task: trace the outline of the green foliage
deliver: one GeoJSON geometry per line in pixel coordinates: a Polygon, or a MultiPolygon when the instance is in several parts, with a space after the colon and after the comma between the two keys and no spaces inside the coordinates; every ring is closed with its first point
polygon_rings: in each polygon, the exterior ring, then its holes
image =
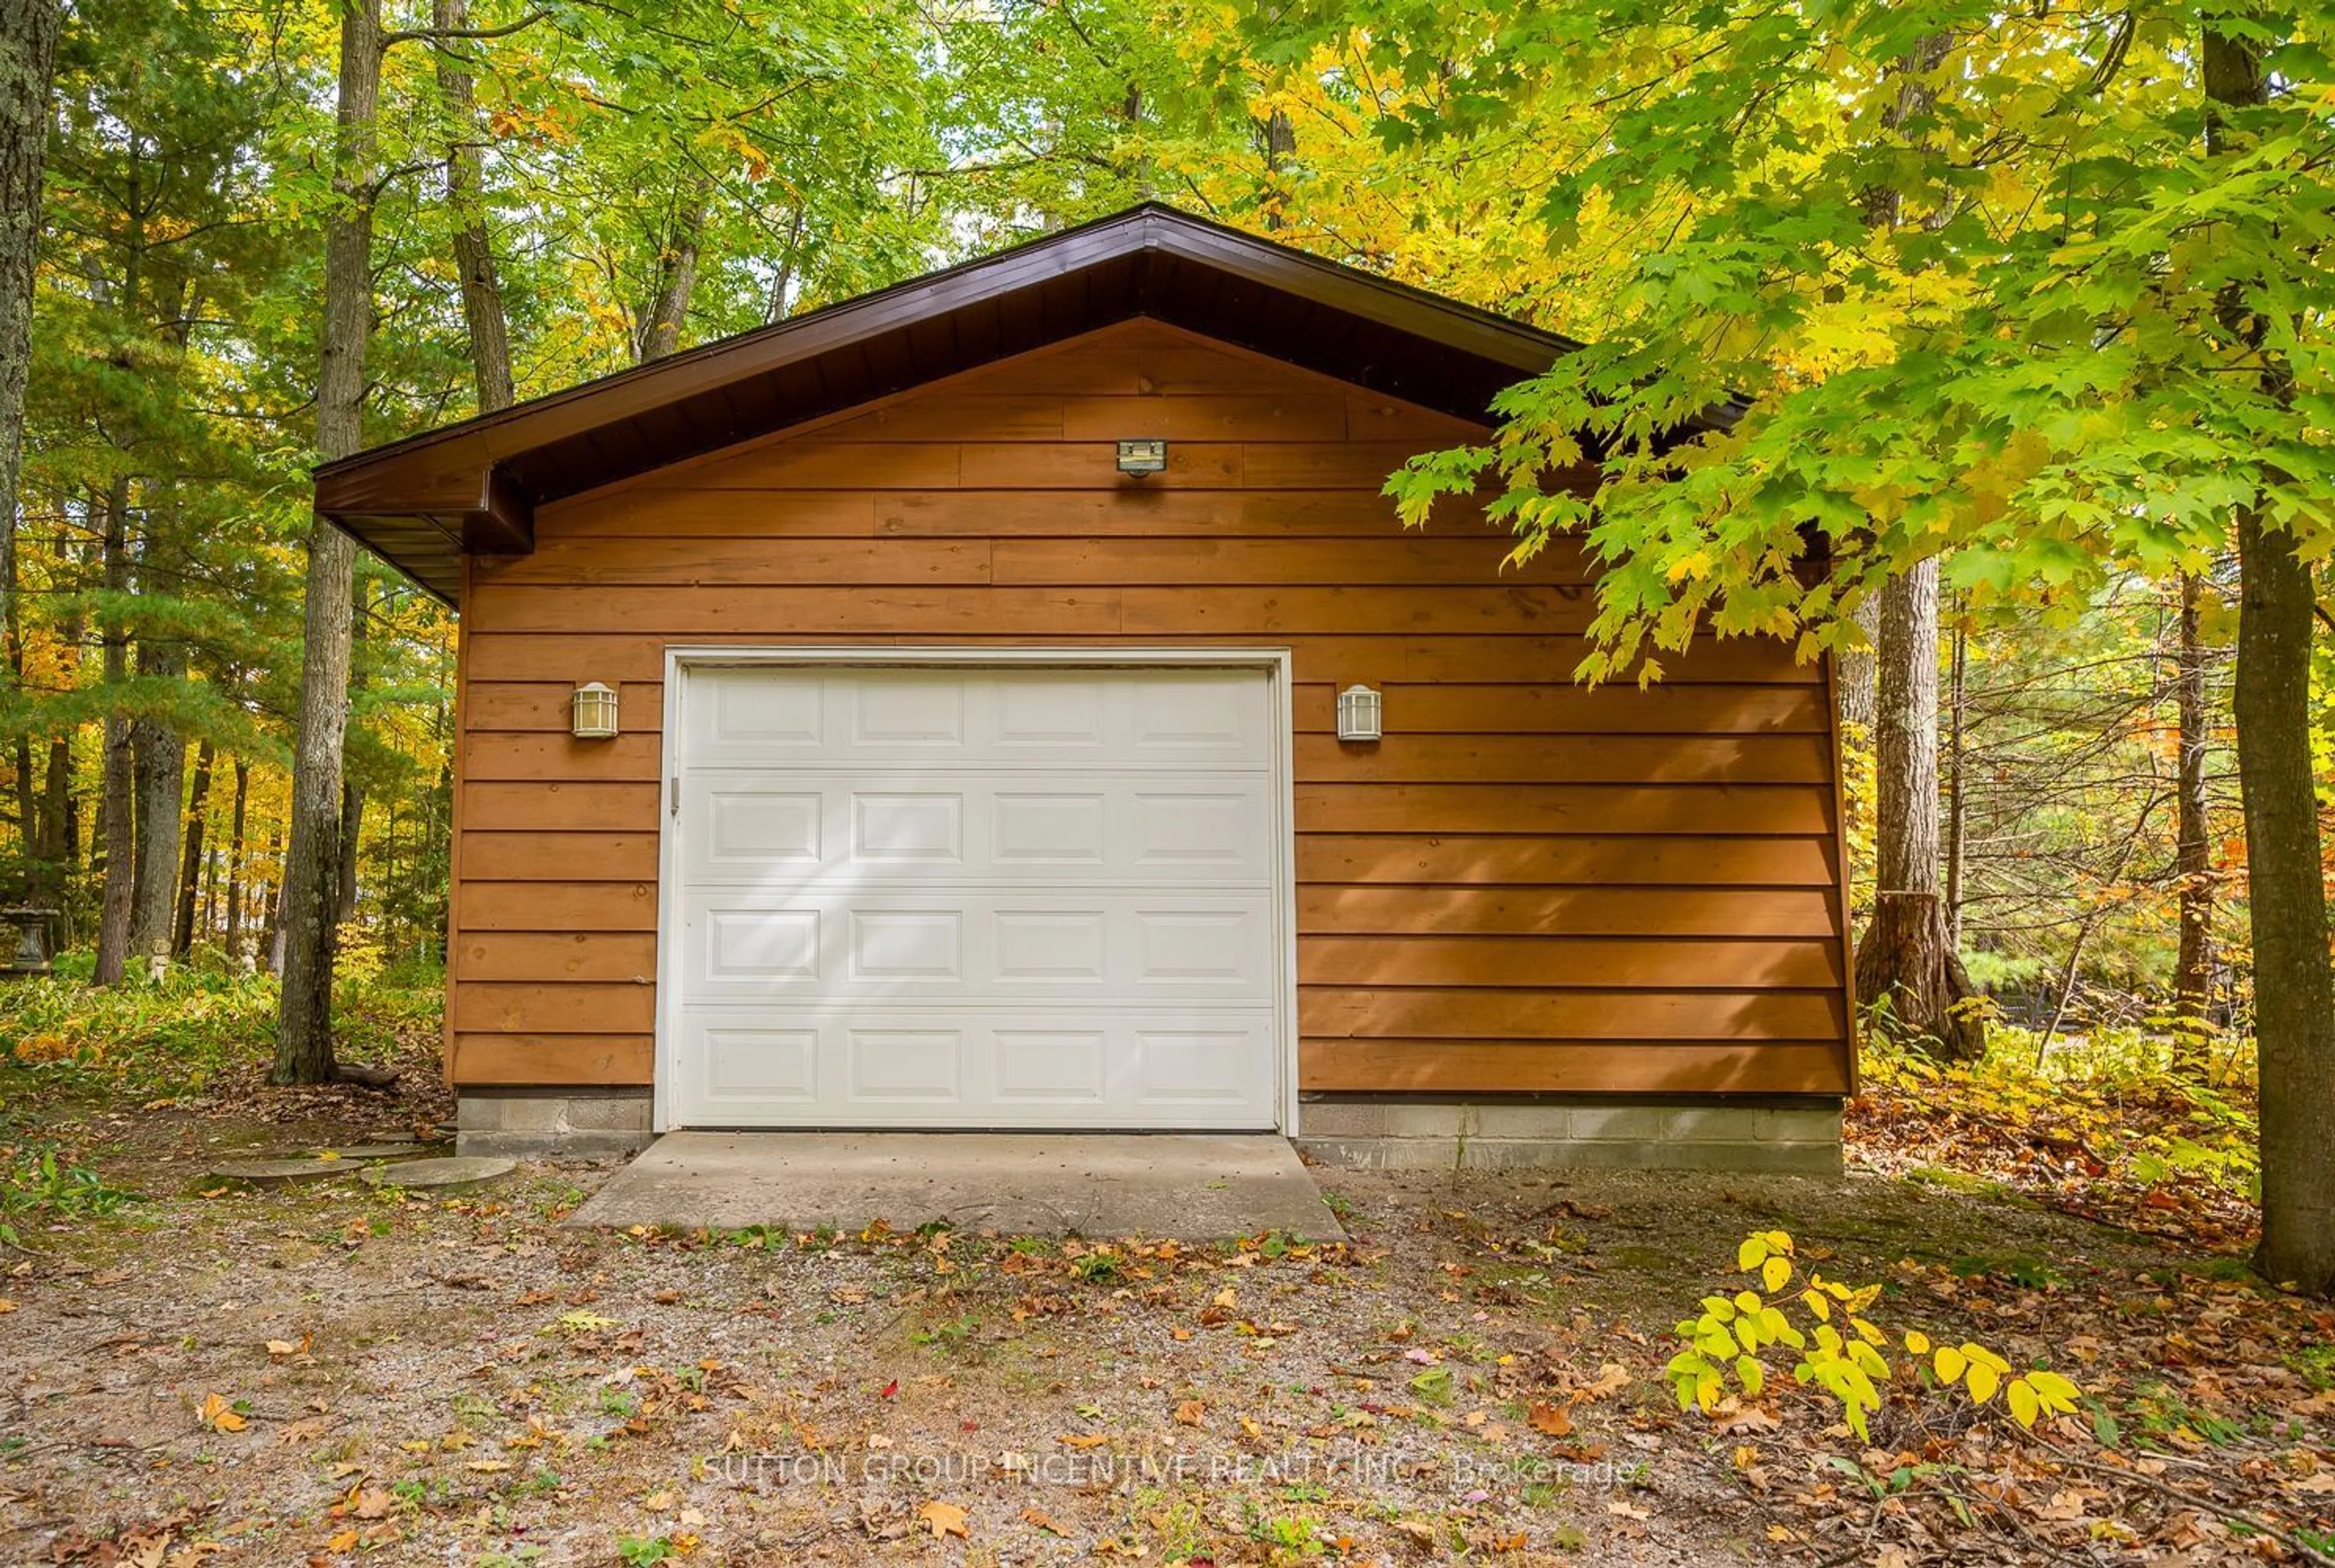
{"type": "MultiPolygon", "coordinates": [[[[199,1090],[224,1076],[268,1060],[276,1015],[277,986],[272,975],[238,973],[202,953],[196,962],[170,966],[163,981],[101,988],[87,982],[85,954],[64,973],[0,984],[0,1031],[11,1043],[0,1059],[0,1083],[10,1094],[102,1089],[147,1096],[170,1096],[199,1090]]],[[[367,973],[361,967],[336,986],[334,1026],[344,1060],[383,1060],[415,1039],[434,1034],[443,999],[431,972],[367,973]]]]}
{"type": "Polygon", "coordinates": [[[1606,566],[1584,677],[1650,676],[1699,634],[1780,634],[1809,651],[1858,639],[1845,618],[1891,572],[1953,547],[1949,579],[1981,607],[2023,597],[2076,603],[2110,569],[2156,576],[2202,565],[2224,542],[2233,504],[2251,498],[2318,549],[2335,528],[2335,459],[2319,435],[2335,384],[2320,324],[2335,305],[2335,277],[2321,252],[2335,232],[2335,128],[2315,87],[2330,73],[2316,18],[2266,13],[2241,23],[2213,0],[2132,11],[2103,3],[2016,13],[1947,0],[1898,5],[1681,14],[1646,0],[1473,9],[1383,0],[1360,8],[1305,4],[1257,18],[1258,47],[1292,64],[1359,29],[1382,102],[1374,128],[1390,150],[1474,138],[1517,118],[1541,128],[1538,224],[1559,266],[1598,256],[1610,276],[1596,342],[1502,396],[1497,440],[1417,462],[1390,486],[1411,517],[1493,472],[1522,557],[1560,534],[1580,534],[1606,566]],[[2273,88],[2263,106],[2223,111],[2209,148],[2197,42],[2209,24],[2233,28],[2262,53],[2273,88]],[[1555,481],[1594,445],[1605,467],[1594,498],[1555,481]],[[1812,543],[1832,559],[1828,576],[1795,571],[1812,543]]]}
{"type": "Polygon", "coordinates": [[[1926,1377],[1941,1388],[1961,1383],[1970,1401],[1984,1407],[2001,1391],[2016,1423],[2030,1428],[2042,1415],[2071,1413],[2081,1390],[2065,1378],[2041,1369],[2016,1373],[2000,1354],[1975,1342],[1933,1347],[1928,1336],[1915,1330],[1894,1336],[1865,1315],[1882,1294],[1878,1284],[1854,1288],[1796,1268],[1794,1239],[1780,1230],[1749,1234],[1738,1249],[1737,1268],[1754,1281],[1750,1287],[1702,1297],[1700,1313],[1676,1325],[1681,1346],[1664,1369],[1681,1408],[1714,1411],[1732,1383],[1746,1399],[1759,1399],[1768,1385],[1768,1358],[1782,1349],[1797,1354],[1791,1376],[1829,1396],[1855,1436],[1870,1442],[1869,1418],[1883,1403],[1878,1385],[1893,1378],[1892,1350],[1902,1344],[1905,1366],[1919,1367],[1927,1356],[1926,1377]]]}
{"type": "Polygon", "coordinates": [[[2099,1030],[2081,1037],[2062,1037],[2046,1052],[2033,1031],[2012,1027],[1991,1029],[1986,1054],[1976,1062],[1943,1064],[1878,1032],[1867,1038],[1861,1067],[1872,1089],[1952,1107],[1955,1115],[1984,1120],[2015,1139],[2074,1140],[2106,1166],[2105,1175],[2145,1186],[2202,1180],[2250,1201],[2259,1189],[2259,1130],[2253,1094],[2252,1048],[2241,1042],[2217,1062],[2218,1080],[2205,1081],[2174,1070],[2171,1038],[2133,1030],[2099,1030]]]}
{"type": "Polygon", "coordinates": [[[62,1161],[53,1147],[0,1148],[0,1241],[22,1247],[24,1229],[51,1221],[102,1218],[140,1199],[140,1195],[108,1186],[93,1168],[62,1161]]]}

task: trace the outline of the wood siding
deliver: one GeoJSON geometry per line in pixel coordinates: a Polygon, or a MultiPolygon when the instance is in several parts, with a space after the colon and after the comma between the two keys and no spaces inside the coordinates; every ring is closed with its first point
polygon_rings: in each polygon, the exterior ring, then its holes
{"type": "Polygon", "coordinates": [[[1129,323],[727,455],[545,508],[532,556],[474,559],[466,593],[448,1043],[458,1084],[647,1083],[653,1071],[663,670],[669,643],[1282,646],[1293,650],[1301,1088],[1323,1090],[1841,1093],[1850,1079],[1831,711],[1825,675],[1766,641],[1701,645],[1650,691],[1569,685],[1593,607],[1590,570],[1570,544],[1504,571],[1505,540],[1458,507],[1423,531],[1403,531],[1378,488],[1405,456],[1478,435],[1478,428],[1152,323],[1129,323]],[[624,735],[611,743],[567,738],[568,692],[587,679],[620,688],[624,735]],[[1334,739],[1334,692],[1357,681],[1383,690],[1388,739],[1360,749],[1334,739]],[[1169,469],[1138,484],[1115,474],[1113,439],[1166,434],[1169,469]]]}

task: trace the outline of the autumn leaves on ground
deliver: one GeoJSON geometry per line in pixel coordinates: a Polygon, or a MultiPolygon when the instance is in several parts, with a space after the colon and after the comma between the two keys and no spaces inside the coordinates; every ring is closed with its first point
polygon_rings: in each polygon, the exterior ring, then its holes
{"type": "Polygon", "coordinates": [[[531,1164],[496,1186],[431,1199],[343,1177],[263,1189],[205,1179],[222,1157],[413,1137],[441,1123],[425,1010],[381,987],[363,998],[381,1049],[402,1053],[402,1089],[264,1091],[229,1047],[265,1018],[220,995],[105,1002],[63,988],[1,1082],[8,1115],[0,1403],[0,1561],[34,1563],[1047,1562],[1102,1556],[1190,1563],[1439,1560],[1821,1563],[2323,1561],[2335,1547],[2335,1320],[2248,1274],[2244,1215],[2210,1121],[2244,1113],[2240,1087],[2107,1116],[2112,1062],[2056,1087],[2004,1064],[1962,1073],[1948,1098],[1884,1056],[1853,1115],[1846,1182],[1729,1176],[1318,1173],[1354,1239],[1334,1246],[1277,1234],[1213,1248],[1105,1237],[1063,1244],[944,1231],[690,1235],[571,1232],[557,1224],[612,1166],[531,1164]],[[1843,1366],[1868,1369],[1875,1409],[1822,1388],[1843,1366]],[[109,1061],[101,1029],[143,1047],[109,1061]],[[1835,1370],[1804,1385],[1792,1376],[1804,1356],[1835,1370]]]}

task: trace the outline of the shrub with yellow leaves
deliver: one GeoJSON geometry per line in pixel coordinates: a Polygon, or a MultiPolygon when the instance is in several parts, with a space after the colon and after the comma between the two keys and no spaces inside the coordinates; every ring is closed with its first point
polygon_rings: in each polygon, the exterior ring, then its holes
{"type": "Polygon", "coordinates": [[[2000,1353],[1974,1342],[1933,1346],[1928,1336],[1910,1330],[1895,1339],[1865,1315],[1882,1292],[1879,1285],[1852,1287],[1797,1266],[1793,1237],[1779,1230],[1749,1234],[1738,1248],[1738,1269],[1756,1281],[1756,1287],[1702,1297],[1700,1313],[1676,1325],[1683,1347],[1664,1370],[1682,1408],[1715,1409],[1732,1379],[1748,1398],[1759,1398],[1768,1380],[1766,1356],[1780,1347],[1799,1354],[1791,1374],[1802,1385],[1814,1385],[1839,1400],[1846,1423],[1860,1438],[1869,1440],[1868,1418],[1882,1404],[1878,1385],[1893,1378],[1892,1350],[1901,1346],[1909,1369],[1925,1369],[1941,1390],[1959,1384],[1972,1402],[1985,1407],[2001,1393],[2013,1419],[2026,1429],[2044,1416],[2072,1412],[2081,1389],[2066,1377],[2042,1369],[2016,1372],[2000,1353]]]}

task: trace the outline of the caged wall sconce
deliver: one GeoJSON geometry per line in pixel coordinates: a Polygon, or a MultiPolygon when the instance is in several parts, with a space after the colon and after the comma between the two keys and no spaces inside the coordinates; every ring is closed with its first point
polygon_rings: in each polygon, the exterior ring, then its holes
{"type": "Polygon", "coordinates": [[[618,696],[615,690],[599,682],[591,682],[576,688],[573,693],[571,734],[578,740],[600,740],[615,738],[618,733],[618,696]]]}
{"type": "Polygon", "coordinates": [[[1342,741],[1374,742],[1381,739],[1381,694],[1378,691],[1359,683],[1344,689],[1338,695],[1336,708],[1338,739],[1342,741]]]}

